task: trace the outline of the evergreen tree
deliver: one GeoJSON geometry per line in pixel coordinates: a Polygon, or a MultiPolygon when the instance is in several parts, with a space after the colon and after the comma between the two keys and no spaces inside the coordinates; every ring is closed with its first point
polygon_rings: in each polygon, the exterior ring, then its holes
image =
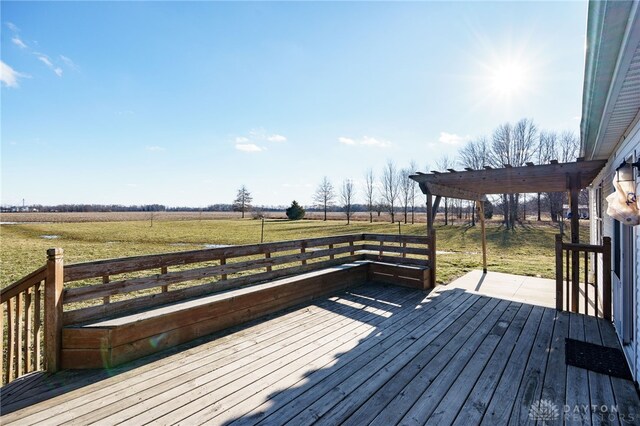
{"type": "Polygon", "coordinates": [[[302,219],[305,215],[305,210],[294,200],[289,208],[287,208],[285,213],[290,220],[298,220],[302,219]]]}
{"type": "Polygon", "coordinates": [[[246,186],[242,185],[240,189],[238,190],[236,198],[233,204],[233,211],[241,211],[243,219],[245,215],[245,212],[250,210],[251,206],[250,204],[252,201],[252,197],[246,186]]]}

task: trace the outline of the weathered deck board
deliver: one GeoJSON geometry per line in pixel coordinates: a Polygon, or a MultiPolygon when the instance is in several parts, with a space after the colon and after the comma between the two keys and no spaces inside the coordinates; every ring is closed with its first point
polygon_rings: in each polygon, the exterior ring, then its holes
{"type": "Polygon", "coordinates": [[[488,425],[504,424],[508,423],[518,390],[524,374],[524,369],[532,349],[534,340],[538,330],[544,309],[539,307],[534,307],[529,317],[524,329],[508,362],[494,390],[494,395],[488,405],[481,423],[488,425]]]}
{"type": "MultiPolygon", "coordinates": [[[[406,350],[422,337],[427,335],[420,343],[426,344],[432,341],[441,333],[454,323],[456,319],[478,301],[479,297],[472,295],[464,295],[438,311],[429,323],[415,330],[396,344],[377,356],[370,359],[365,358],[366,364],[356,362],[347,364],[344,371],[337,375],[333,374],[326,380],[318,383],[303,395],[295,399],[272,415],[264,419],[261,423],[266,424],[280,424],[291,420],[295,424],[304,419],[313,420],[319,416],[316,410],[326,411],[347,396],[349,392],[363,383],[387,364],[399,356],[406,356],[406,350]]],[[[414,346],[420,351],[420,345],[414,346]]],[[[483,300],[482,305],[487,303],[483,300]]]]}
{"type": "MultiPolygon", "coordinates": [[[[332,345],[323,346],[322,351],[305,355],[268,375],[261,378],[252,384],[231,395],[205,407],[184,420],[184,425],[205,420],[209,422],[213,421],[222,423],[236,419],[238,416],[246,413],[246,403],[250,406],[258,405],[278,389],[287,391],[287,398],[291,399],[293,394],[300,394],[302,389],[298,392],[293,388],[297,382],[304,381],[307,377],[317,381],[320,372],[329,371],[325,368],[337,365],[336,353],[347,354],[358,345],[358,340],[352,340],[343,343],[336,347],[332,345]],[[277,387],[273,387],[273,383],[278,383],[277,387]]],[[[379,326],[378,332],[385,331],[385,335],[395,336],[397,331],[414,328],[416,323],[425,321],[429,316],[416,310],[407,315],[397,314],[395,322],[388,321],[388,326],[379,326]]],[[[274,397],[269,407],[274,410],[276,403],[274,397]]],[[[340,363],[349,362],[341,358],[340,363]]],[[[370,345],[372,353],[376,348],[370,345]]],[[[165,418],[159,418],[159,422],[163,422],[165,418]]],[[[431,312],[435,313],[435,309],[431,312]]]]}
{"type": "MultiPolygon", "coordinates": [[[[402,419],[402,424],[422,425],[430,416],[457,377],[472,357],[475,363],[478,347],[491,331],[501,317],[509,318],[515,313],[515,309],[508,310],[510,302],[501,300],[497,307],[487,317],[482,319],[480,326],[474,329],[469,336],[464,336],[463,345],[458,349],[448,351],[446,347],[438,356],[442,357],[445,363],[441,368],[423,368],[428,374],[425,381],[420,380],[419,385],[426,382],[428,386],[419,396],[416,402],[402,419]]],[[[464,329],[473,328],[471,321],[464,329]]]]}
{"type": "MultiPolygon", "coordinates": [[[[386,352],[408,336],[410,338],[423,323],[437,321],[444,316],[435,316],[439,311],[452,309],[453,303],[457,304],[461,303],[461,292],[448,292],[424,305],[424,309],[415,309],[405,318],[395,322],[392,326],[382,330],[370,339],[360,343],[359,351],[354,351],[341,355],[339,364],[333,370],[327,369],[317,370],[307,376],[304,380],[309,385],[296,386],[288,388],[274,394],[267,400],[233,423],[236,424],[255,424],[275,412],[278,413],[271,417],[267,423],[277,421],[279,416],[283,416],[287,412],[295,414],[303,409],[307,401],[313,401],[320,396],[314,392],[307,393],[303,398],[296,399],[318,383],[322,383],[327,387],[337,384],[347,376],[347,369],[362,368],[372,360],[386,352]],[[277,412],[285,405],[287,409],[277,412]],[[445,307],[446,302],[449,306],[445,307]]],[[[279,417],[279,421],[284,421],[287,417],[279,417]]]]}
{"type": "MultiPolygon", "coordinates": [[[[568,364],[567,368],[566,391],[566,405],[570,407],[579,407],[577,412],[572,409],[571,416],[572,420],[580,423],[591,424],[590,415],[588,411],[584,411],[580,408],[590,404],[589,385],[588,371],[568,364]]],[[[578,315],[570,315],[570,320],[569,337],[573,339],[584,341],[585,337],[584,332],[584,316],[578,315]]]]}
{"type": "MultiPolygon", "coordinates": [[[[304,322],[298,317],[291,318],[287,326],[278,328],[279,333],[274,334],[265,329],[266,333],[253,339],[249,334],[249,339],[239,342],[234,339],[229,340],[230,345],[217,345],[215,341],[208,345],[209,350],[197,352],[180,360],[178,365],[171,365],[170,368],[152,370],[147,374],[143,374],[112,386],[105,387],[92,392],[91,397],[96,401],[95,405],[82,404],[72,415],[80,421],[88,421],[92,419],[99,419],[101,415],[105,413],[118,412],[127,406],[134,405],[138,402],[135,395],[146,391],[147,401],[163,389],[170,391],[179,384],[191,379],[197,378],[201,372],[215,367],[216,363],[221,363],[228,371],[234,366],[240,365],[248,359],[258,359],[259,355],[256,350],[257,346],[272,345],[276,347],[286,348],[289,342],[294,341],[301,336],[307,335],[311,328],[328,319],[334,321],[343,319],[342,315],[335,315],[325,309],[321,309],[304,322]],[[110,405],[119,402],[118,406],[110,405]]],[[[334,303],[343,302],[334,307],[338,314],[344,314],[354,303],[344,298],[333,298],[334,303]]],[[[60,414],[59,420],[68,419],[70,414],[65,406],[58,405],[52,409],[60,414]]],[[[69,406],[79,401],[86,402],[83,394],[78,394],[74,401],[69,401],[69,406]]],[[[55,413],[48,412],[50,418],[55,413]]]]}
{"type": "Polygon", "coordinates": [[[98,424],[112,424],[125,421],[135,424],[142,424],[154,420],[167,412],[168,422],[173,423],[193,412],[202,409],[207,402],[208,395],[214,392],[224,395],[230,395],[252,384],[258,378],[276,369],[281,368],[305,353],[321,350],[323,346],[337,341],[352,340],[372,329],[384,319],[384,311],[370,308],[353,312],[346,317],[337,315],[335,319],[321,321],[276,344],[266,342],[251,348],[251,354],[228,357],[218,362],[201,366],[182,377],[178,386],[172,381],[169,388],[156,386],[141,403],[128,407],[118,407],[117,413],[100,419],[101,413],[92,413],[91,417],[81,421],[91,421],[100,417],[98,424]]]}
{"type": "MultiPolygon", "coordinates": [[[[530,405],[544,398],[559,407],[615,404],[619,411],[610,424],[639,419],[640,401],[631,382],[564,365],[564,339],[568,336],[614,347],[619,346],[611,323],[542,307],[467,293],[457,288],[433,293],[427,298],[425,292],[390,286],[368,285],[231,330],[107,371],[65,371],[52,375],[40,374],[2,390],[2,424],[112,424],[117,422],[167,424],[332,424],[478,424],[533,423],[529,415],[530,405]]],[[[600,424],[600,419],[588,408],[580,422],[600,424]]],[[[562,424],[563,415],[547,424],[562,424]]]]}
{"type": "MultiPolygon", "coordinates": [[[[567,366],[565,360],[565,339],[569,334],[569,314],[565,312],[556,312],[554,330],[549,353],[544,380],[541,399],[549,401],[558,407],[563,406],[565,402],[566,388],[567,366]]],[[[560,418],[553,420],[547,420],[547,424],[554,424],[559,425],[563,423],[562,419],[560,418]]]]}
{"type": "MultiPolygon", "coordinates": [[[[618,410],[618,414],[621,424],[629,424],[640,421],[640,406],[637,405],[638,396],[634,389],[628,385],[629,382],[623,379],[615,377],[610,377],[615,397],[618,410]]],[[[619,346],[618,340],[613,329],[604,320],[597,321],[602,339],[602,344],[606,346],[613,347],[619,346]]]]}
{"type": "Polygon", "coordinates": [[[469,383],[476,382],[497,350],[502,350],[505,343],[510,344],[519,336],[529,314],[530,306],[514,303],[508,309],[484,340],[473,358],[474,362],[469,362],[456,377],[454,382],[427,421],[427,425],[451,424],[456,419],[470,392],[469,383]]]}
{"type": "Polygon", "coordinates": [[[469,383],[462,382],[462,388],[471,388],[467,400],[465,401],[453,423],[462,426],[480,423],[509,359],[512,354],[517,342],[527,323],[530,323],[529,318],[533,307],[530,305],[523,305],[521,309],[523,319],[520,324],[519,318],[511,324],[500,344],[490,359],[472,388],[469,383]]]}
{"type": "MultiPolygon", "coordinates": [[[[320,424],[338,424],[357,409],[362,400],[376,391],[396,395],[385,390],[385,386],[393,379],[398,382],[397,377],[405,385],[404,378],[415,378],[416,374],[422,372],[421,367],[433,360],[445,360],[467,340],[474,329],[482,323],[483,319],[491,314],[495,315],[499,301],[480,298],[476,303],[463,313],[448,327],[444,331],[434,338],[427,335],[428,339],[421,339],[387,365],[381,373],[377,373],[373,378],[352,392],[321,419],[320,424]],[[443,353],[449,352],[443,356],[439,356],[443,353]],[[403,371],[409,372],[402,375],[403,371]]],[[[391,410],[385,410],[386,413],[391,413],[391,410]]],[[[404,392],[408,394],[412,392],[404,392]]]]}
{"type": "MultiPolygon", "coordinates": [[[[616,414],[610,415],[609,411],[611,407],[615,407],[616,403],[611,384],[610,376],[590,371],[589,372],[589,389],[592,401],[599,401],[598,405],[592,402],[592,406],[596,405],[598,408],[591,412],[592,425],[619,425],[619,420],[616,414]]],[[[602,342],[596,318],[584,316],[585,341],[602,346],[602,342]]]]}

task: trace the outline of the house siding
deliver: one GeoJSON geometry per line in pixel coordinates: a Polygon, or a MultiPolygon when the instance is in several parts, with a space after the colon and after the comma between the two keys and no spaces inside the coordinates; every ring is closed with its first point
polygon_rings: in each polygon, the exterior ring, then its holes
{"type": "MultiPolygon", "coordinates": [[[[612,181],[615,175],[615,169],[627,158],[632,157],[636,162],[640,157],[640,121],[636,121],[632,130],[627,133],[627,137],[620,142],[609,158],[605,167],[594,181],[590,190],[591,231],[590,235],[592,244],[601,244],[601,237],[606,236],[612,237],[612,245],[617,242],[613,240],[614,228],[614,220],[606,214],[607,204],[605,197],[614,192],[612,181]],[[602,204],[602,235],[598,232],[597,203],[597,188],[601,184],[602,188],[600,195],[600,200],[602,204]]],[[[624,347],[627,358],[636,382],[640,380],[640,315],[640,255],[640,226],[634,226],[632,236],[633,244],[632,253],[625,253],[625,256],[630,256],[634,265],[631,278],[633,282],[633,292],[635,297],[633,333],[634,337],[632,342],[624,347]]],[[[620,318],[616,317],[616,306],[621,306],[622,300],[619,282],[615,274],[611,270],[613,287],[614,319],[614,325],[622,343],[620,318]]],[[[602,271],[602,260],[600,255],[598,261],[600,271],[602,271]]],[[[637,183],[639,178],[636,171],[634,175],[637,183]]],[[[614,251],[612,246],[612,257],[614,251]]]]}

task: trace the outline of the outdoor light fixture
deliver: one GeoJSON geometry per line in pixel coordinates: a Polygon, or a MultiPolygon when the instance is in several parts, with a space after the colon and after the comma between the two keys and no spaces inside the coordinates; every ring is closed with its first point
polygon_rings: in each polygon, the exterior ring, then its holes
{"type": "Polygon", "coordinates": [[[617,168],[613,182],[615,192],[606,197],[608,203],[607,214],[623,224],[631,226],[635,226],[640,224],[640,197],[638,197],[638,189],[634,180],[633,171],[633,167],[640,168],[640,161],[633,163],[625,161],[617,168]]]}

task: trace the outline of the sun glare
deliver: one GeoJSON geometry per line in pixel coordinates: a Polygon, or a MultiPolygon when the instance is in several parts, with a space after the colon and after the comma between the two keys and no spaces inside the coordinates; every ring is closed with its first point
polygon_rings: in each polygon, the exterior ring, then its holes
{"type": "Polygon", "coordinates": [[[512,97],[522,93],[526,88],[528,78],[527,71],[522,65],[515,63],[505,63],[497,66],[491,70],[490,80],[493,91],[501,96],[512,97]]]}

